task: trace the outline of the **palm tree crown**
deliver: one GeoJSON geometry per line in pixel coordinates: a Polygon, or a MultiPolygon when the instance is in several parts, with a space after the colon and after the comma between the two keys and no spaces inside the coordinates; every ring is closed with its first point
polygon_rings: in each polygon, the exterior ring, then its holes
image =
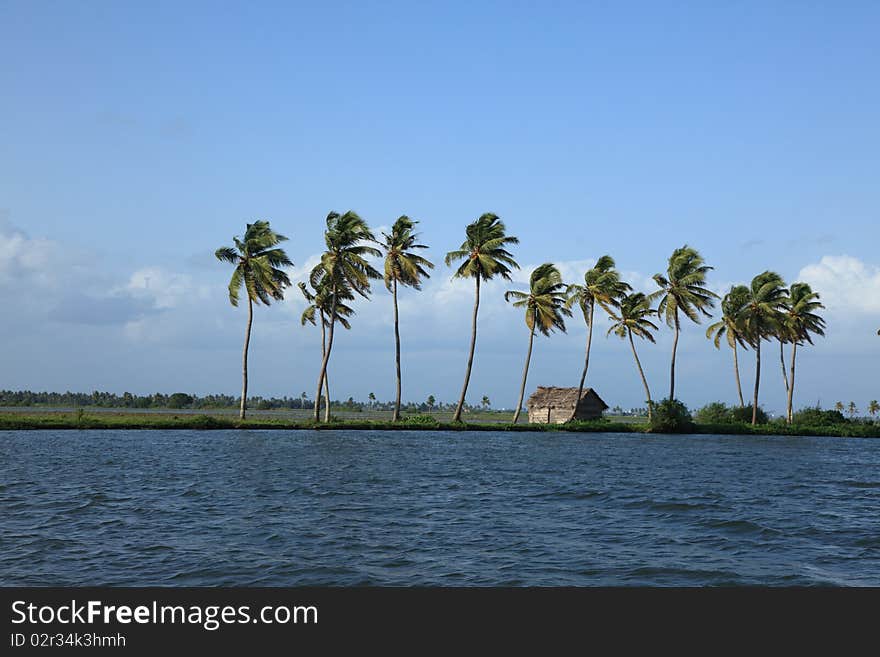
{"type": "Polygon", "coordinates": [[[366,256],[380,257],[382,252],[366,243],[375,242],[375,238],[364,220],[351,210],[341,215],[335,212],[329,213],[326,220],[325,242],[327,249],[322,255],[320,263],[311,271],[310,280],[313,287],[317,289],[323,276],[327,276],[327,281],[330,286],[339,289],[343,286],[364,297],[370,293],[370,280],[382,278],[379,272],[367,262],[366,256]]]}
{"type": "Polygon", "coordinates": [[[728,345],[733,349],[737,344],[746,349],[747,344],[743,329],[744,314],[748,301],[749,289],[745,286],[740,285],[733,287],[723,298],[721,304],[722,316],[720,320],[707,328],[706,337],[712,339],[715,347],[720,348],[720,339],[725,338],[728,345]]]}
{"type": "Polygon", "coordinates": [[[238,306],[240,290],[244,286],[251,302],[269,305],[272,299],[283,300],[283,290],[290,285],[289,276],[280,268],[293,265],[283,249],[276,246],[289,238],[273,231],[267,221],[257,221],[252,224],[248,224],[243,238],[233,237],[235,247],[222,247],[216,250],[215,255],[218,259],[236,265],[228,287],[229,299],[233,306],[238,306]]]}
{"type": "MultiPolygon", "coordinates": [[[[316,318],[319,314],[324,325],[328,327],[333,309],[331,304],[332,298],[331,290],[325,278],[318,281],[318,289],[311,291],[304,281],[297,284],[308,304],[301,316],[301,324],[311,323],[316,326],[316,318]]],[[[353,295],[347,287],[337,289],[334,320],[347,329],[351,328],[349,318],[353,316],[355,311],[343,302],[355,299],[353,295]]]]}
{"type": "Polygon", "coordinates": [[[714,299],[719,298],[716,294],[705,287],[706,276],[713,268],[705,264],[701,255],[694,249],[686,245],[674,251],[668,262],[667,277],[656,273],[653,278],[661,289],[650,295],[651,300],[660,299],[657,310],[659,316],[664,316],[667,326],[674,327],[677,323],[679,310],[693,322],[700,323],[700,315],[712,317],[708,309],[714,308],[714,299]]]}
{"type": "Polygon", "coordinates": [[[414,230],[417,222],[404,215],[397,219],[392,227],[390,234],[382,233],[384,239],[381,243],[385,254],[384,281],[387,288],[391,292],[393,281],[421,290],[421,278],[430,278],[430,274],[425,270],[435,268],[433,263],[413,252],[417,249],[428,249],[426,245],[417,243],[418,235],[414,230]]]}
{"type": "Polygon", "coordinates": [[[568,297],[567,304],[569,308],[576,304],[580,307],[587,325],[592,321],[592,310],[597,302],[607,313],[612,314],[614,308],[619,307],[619,299],[632,290],[631,285],[621,281],[619,273],[615,268],[615,262],[611,256],[604,255],[598,259],[595,266],[585,272],[583,285],[577,284],[568,285],[567,292],[568,297]]]}
{"type": "Polygon", "coordinates": [[[517,237],[506,235],[506,227],[496,214],[486,212],[476,221],[466,227],[466,239],[458,250],[449,251],[445,258],[446,265],[450,267],[454,261],[465,259],[454,274],[454,278],[476,278],[488,280],[498,275],[509,281],[511,270],[520,268],[511,255],[504,246],[520,243],[517,237]]]}
{"type": "Polygon", "coordinates": [[[566,305],[565,292],[566,288],[558,268],[551,263],[545,263],[534,270],[530,277],[530,289],[529,293],[512,290],[505,293],[504,297],[507,302],[513,301],[513,306],[519,308],[525,308],[525,322],[530,331],[537,330],[546,336],[555,330],[566,331],[564,316],[571,316],[571,312],[566,305]]]}
{"type": "Polygon", "coordinates": [[[812,290],[807,283],[795,283],[790,286],[785,315],[782,321],[790,341],[800,343],[806,342],[812,344],[811,334],[824,336],[825,320],[814,311],[824,309],[824,305],[819,302],[820,295],[812,290]]]}
{"type": "Polygon", "coordinates": [[[608,329],[607,334],[613,333],[622,338],[626,338],[629,332],[638,337],[656,343],[652,332],[659,330],[658,326],[648,319],[659,312],[652,309],[650,297],[642,293],[634,293],[622,297],[619,301],[617,312],[612,314],[613,325],[608,329]]]}
{"type": "Polygon", "coordinates": [[[768,339],[777,335],[779,327],[783,320],[782,313],[787,303],[787,290],[783,279],[776,272],[766,271],[754,278],[748,289],[748,294],[742,322],[742,333],[750,346],[757,348],[762,340],[768,339]]]}

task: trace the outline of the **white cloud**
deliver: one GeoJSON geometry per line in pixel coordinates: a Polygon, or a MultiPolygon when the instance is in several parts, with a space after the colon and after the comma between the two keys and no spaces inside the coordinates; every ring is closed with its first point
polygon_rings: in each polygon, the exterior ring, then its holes
{"type": "Polygon", "coordinates": [[[160,267],[148,267],[137,270],[131,275],[127,284],[114,291],[118,295],[127,295],[137,299],[145,299],[151,301],[156,309],[168,309],[191,303],[195,299],[206,299],[210,297],[210,286],[196,284],[191,275],[172,272],[160,267]]]}
{"type": "Polygon", "coordinates": [[[0,226],[0,285],[22,284],[23,285],[34,284],[42,286],[52,286],[59,280],[57,275],[61,250],[58,244],[45,238],[30,238],[26,233],[4,222],[0,226]]]}
{"type": "Polygon", "coordinates": [[[809,283],[821,296],[823,302],[830,312],[841,313],[876,314],[880,313],[880,267],[867,264],[856,258],[846,255],[833,256],[829,255],[822,257],[819,263],[806,266],[798,273],[798,279],[809,283]]]}

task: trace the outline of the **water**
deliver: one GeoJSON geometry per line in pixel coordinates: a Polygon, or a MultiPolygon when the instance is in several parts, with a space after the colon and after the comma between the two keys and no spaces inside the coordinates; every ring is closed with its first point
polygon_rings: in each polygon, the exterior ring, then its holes
{"type": "Polygon", "coordinates": [[[880,585],[880,441],[851,439],[712,436],[689,437],[595,434],[398,432],[116,431],[0,432],[0,585],[713,585],[880,585]]]}

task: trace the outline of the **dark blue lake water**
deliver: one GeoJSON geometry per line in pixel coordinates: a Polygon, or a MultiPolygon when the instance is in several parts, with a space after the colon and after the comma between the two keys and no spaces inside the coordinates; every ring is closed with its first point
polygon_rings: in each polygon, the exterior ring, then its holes
{"type": "Polygon", "coordinates": [[[880,585],[880,440],[711,436],[635,436],[615,434],[459,433],[430,432],[44,431],[0,433],[0,585],[699,585],[880,585]]]}

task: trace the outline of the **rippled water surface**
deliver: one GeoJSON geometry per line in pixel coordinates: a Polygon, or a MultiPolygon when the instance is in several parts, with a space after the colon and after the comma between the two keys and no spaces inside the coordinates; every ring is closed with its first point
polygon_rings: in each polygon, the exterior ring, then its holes
{"type": "Polygon", "coordinates": [[[610,434],[464,433],[429,432],[43,431],[0,433],[0,583],[7,585],[655,585],[800,584],[880,585],[880,440],[712,436],[672,437],[610,434]]]}

